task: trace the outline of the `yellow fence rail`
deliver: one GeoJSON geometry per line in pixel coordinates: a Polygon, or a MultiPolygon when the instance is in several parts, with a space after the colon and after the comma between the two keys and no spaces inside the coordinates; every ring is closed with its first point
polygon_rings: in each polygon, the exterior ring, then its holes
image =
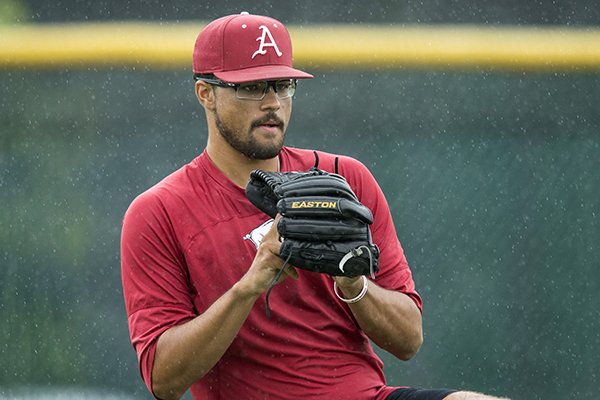
{"type": "MultiPolygon", "coordinates": [[[[493,27],[460,25],[430,26],[417,25],[397,26],[363,25],[317,25],[293,26],[288,27],[294,40],[295,65],[307,68],[363,69],[424,68],[498,69],[519,70],[600,70],[600,28],[493,27]]],[[[196,35],[205,23],[129,23],[110,22],[106,23],[18,25],[0,26],[0,69],[100,68],[117,66],[138,67],[150,69],[191,69],[191,55],[196,35]]]]}

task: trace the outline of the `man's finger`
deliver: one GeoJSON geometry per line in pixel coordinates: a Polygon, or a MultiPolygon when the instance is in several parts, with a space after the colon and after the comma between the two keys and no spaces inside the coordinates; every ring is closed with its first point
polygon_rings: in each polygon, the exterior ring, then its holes
{"type": "Polygon", "coordinates": [[[279,239],[279,234],[277,226],[279,222],[279,220],[283,217],[279,214],[277,214],[269,230],[266,234],[263,240],[267,239],[271,239],[271,238],[280,240],[279,239]]]}

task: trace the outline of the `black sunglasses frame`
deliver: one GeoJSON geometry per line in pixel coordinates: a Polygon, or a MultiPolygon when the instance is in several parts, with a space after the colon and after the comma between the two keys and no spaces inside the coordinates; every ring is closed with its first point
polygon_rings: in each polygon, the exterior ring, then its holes
{"type": "MultiPolygon", "coordinates": [[[[195,82],[200,80],[213,85],[226,88],[231,88],[236,90],[236,96],[237,96],[239,87],[240,87],[246,83],[239,84],[227,82],[220,80],[213,76],[209,76],[198,74],[194,75],[195,82]]],[[[268,91],[269,87],[272,87],[274,92],[278,95],[276,84],[281,81],[286,81],[289,79],[278,79],[280,80],[275,80],[257,81],[260,82],[266,82],[267,84],[265,89],[261,98],[237,98],[244,100],[255,100],[259,101],[263,99],[266,95],[268,91]]],[[[297,79],[290,78],[289,81],[292,81],[294,88],[294,92],[297,85],[297,79]]],[[[292,97],[294,95],[283,98],[283,99],[292,97]]]]}

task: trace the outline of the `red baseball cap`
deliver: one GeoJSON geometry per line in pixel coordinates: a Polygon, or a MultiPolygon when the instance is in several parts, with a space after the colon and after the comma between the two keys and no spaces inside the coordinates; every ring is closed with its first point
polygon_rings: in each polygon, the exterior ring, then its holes
{"type": "Polygon", "coordinates": [[[292,45],[290,36],[288,31],[282,23],[269,17],[244,13],[222,17],[209,23],[199,34],[196,40],[193,55],[193,73],[198,74],[213,74],[219,79],[227,82],[236,83],[264,80],[286,79],[290,78],[303,79],[314,78],[311,74],[293,68],[292,61],[292,45]]]}

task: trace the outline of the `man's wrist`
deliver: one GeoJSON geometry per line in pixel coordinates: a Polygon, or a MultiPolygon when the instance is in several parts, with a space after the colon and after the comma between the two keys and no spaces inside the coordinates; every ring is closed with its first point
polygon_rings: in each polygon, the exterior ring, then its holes
{"type": "Polygon", "coordinates": [[[243,278],[234,284],[231,290],[234,297],[242,301],[246,300],[255,301],[262,293],[262,291],[258,290],[245,279],[243,278]]]}
{"type": "Polygon", "coordinates": [[[345,282],[341,279],[337,280],[338,279],[334,280],[334,292],[337,297],[341,300],[346,303],[351,304],[355,303],[361,300],[366,294],[368,290],[368,279],[364,276],[362,276],[350,282],[346,281],[345,282]],[[338,294],[338,282],[343,282],[348,284],[344,287],[340,285],[343,295],[338,294]]]}
{"type": "Polygon", "coordinates": [[[337,287],[342,290],[345,294],[349,296],[353,296],[357,295],[360,291],[363,285],[362,276],[350,277],[340,276],[336,276],[333,280],[337,283],[337,287]]]}

